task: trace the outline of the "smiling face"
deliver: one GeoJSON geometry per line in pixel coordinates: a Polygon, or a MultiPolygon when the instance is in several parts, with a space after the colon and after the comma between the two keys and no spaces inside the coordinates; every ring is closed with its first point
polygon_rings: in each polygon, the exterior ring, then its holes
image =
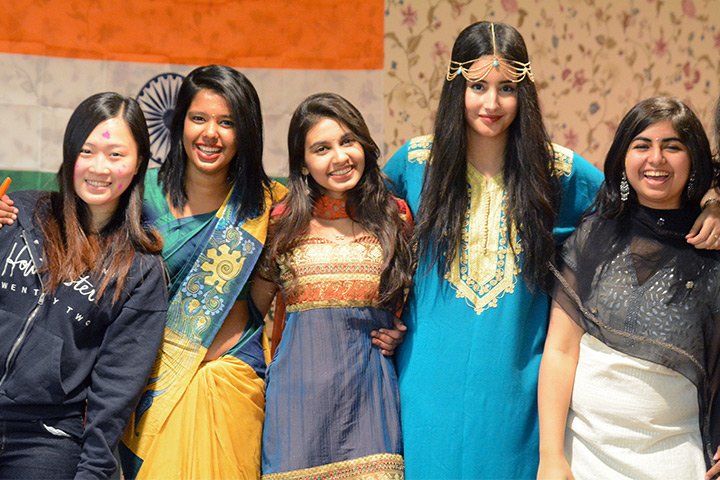
{"type": "Polygon", "coordinates": [[[676,209],[681,207],[683,194],[688,181],[691,167],[691,161],[687,148],[680,139],[670,121],[663,121],[651,125],[635,137],[630,144],[625,159],[625,169],[628,181],[636,193],[640,204],[654,209],[676,209]]]}
{"type": "MultiPolygon", "coordinates": [[[[465,117],[468,129],[468,135],[476,135],[488,138],[506,138],[508,129],[516,117],[518,107],[517,90],[517,85],[504,76],[500,68],[492,68],[484,78],[477,82],[467,82],[465,93],[465,117]]],[[[471,69],[480,68],[493,60],[492,56],[487,55],[480,58],[472,64],[471,69]]]]}
{"type": "Polygon", "coordinates": [[[92,217],[92,222],[96,227],[104,225],[112,216],[118,207],[120,197],[127,189],[138,169],[138,152],[137,145],[127,124],[122,118],[116,117],[99,123],[85,141],[75,162],[73,182],[76,194],[89,206],[92,217]]]}
{"type": "Polygon", "coordinates": [[[362,176],[365,165],[365,159],[363,147],[347,127],[333,119],[327,118],[321,118],[307,133],[305,143],[305,165],[312,177],[326,195],[337,198],[344,198],[347,192],[356,186],[362,176]]]}
{"type": "Polygon", "coordinates": [[[189,107],[185,117],[183,131],[183,145],[188,158],[187,168],[192,169],[207,175],[218,175],[227,176],[228,170],[237,150],[235,124],[227,101],[219,94],[213,90],[203,89],[196,94],[189,107]]]}

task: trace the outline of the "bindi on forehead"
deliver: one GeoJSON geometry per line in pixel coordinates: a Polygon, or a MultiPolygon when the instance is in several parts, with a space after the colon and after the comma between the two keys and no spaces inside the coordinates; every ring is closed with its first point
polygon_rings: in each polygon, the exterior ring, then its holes
{"type": "Polygon", "coordinates": [[[109,130],[105,130],[102,134],[102,136],[106,139],[110,139],[111,136],[109,130]]]}

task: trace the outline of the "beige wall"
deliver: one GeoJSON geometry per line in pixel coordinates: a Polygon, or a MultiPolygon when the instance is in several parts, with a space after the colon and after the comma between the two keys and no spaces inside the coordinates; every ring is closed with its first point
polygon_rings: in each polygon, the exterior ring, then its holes
{"type": "Polygon", "coordinates": [[[574,149],[597,166],[601,165],[615,129],[625,112],[637,101],[653,95],[671,95],[680,97],[691,105],[709,130],[712,125],[712,112],[720,90],[720,0],[423,0],[386,0],[385,49],[385,151],[389,156],[407,139],[418,134],[431,132],[433,118],[454,39],[464,27],[478,20],[492,20],[511,24],[521,32],[527,44],[542,104],[545,121],[554,141],[574,149]]]}

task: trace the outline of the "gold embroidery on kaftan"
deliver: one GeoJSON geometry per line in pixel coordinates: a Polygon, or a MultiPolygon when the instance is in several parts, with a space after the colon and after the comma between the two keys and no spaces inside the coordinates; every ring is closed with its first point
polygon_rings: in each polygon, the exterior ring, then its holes
{"type": "Polygon", "coordinates": [[[430,153],[433,139],[433,135],[423,135],[411,139],[408,148],[408,161],[411,163],[423,164],[429,161],[430,153]]]}
{"type": "Polygon", "coordinates": [[[497,307],[498,299],[507,293],[513,293],[517,276],[521,270],[516,257],[521,251],[516,232],[512,229],[511,236],[513,240],[512,250],[508,242],[508,226],[505,211],[505,191],[501,173],[491,179],[487,179],[468,163],[468,190],[469,204],[465,214],[464,226],[457,255],[445,278],[455,289],[457,298],[464,298],[478,315],[487,309],[497,307]]]}
{"type": "Polygon", "coordinates": [[[568,148],[552,143],[553,153],[553,170],[556,176],[568,176],[572,173],[574,152],[568,148]]]}

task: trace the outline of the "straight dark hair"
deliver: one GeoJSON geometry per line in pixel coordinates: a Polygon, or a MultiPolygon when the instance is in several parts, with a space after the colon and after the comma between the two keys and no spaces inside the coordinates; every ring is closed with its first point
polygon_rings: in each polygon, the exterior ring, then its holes
{"type": "Polygon", "coordinates": [[[714,129],[715,145],[714,162],[715,174],[713,186],[716,188],[720,187],[720,98],[719,96],[716,105],[714,119],[714,129]]]}
{"type": "Polygon", "coordinates": [[[319,93],[308,97],[295,110],[290,123],[288,137],[289,167],[289,192],[284,202],[286,211],[278,219],[274,226],[274,234],[269,246],[269,255],[274,256],[290,249],[297,237],[307,231],[312,216],[314,203],[322,194],[321,188],[313,179],[311,175],[307,175],[307,182],[303,179],[302,170],[305,164],[305,150],[307,133],[322,119],[333,119],[348,129],[363,148],[365,160],[364,171],[358,183],[347,195],[346,208],[351,219],[377,238],[383,250],[384,262],[380,285],[380,305],[392,309],[398,307],[412,278],[412,258],[408,241],[411,233],[401,219],[397,203],[387,188],[384,176],[379,167],[380,150],[374,141],[360,112],[348,101],[339,95],[331,93],[319,93]]]}
{"type": "Polygon", "coordinates": [[[265,207],[264,194],[270,187],[270,180],[265,171],[262,163],[263,145],[263,123],[259,98],[253,85],[244,75],[233,68],[221,65],[209,65],[196,68],[185,77],[179,90],[170,128],[170,150],[158,173],[163,192],[168,196],[173,207],[179,210],[183,208],[187,202],[187,195],[185,185],[185,176],[188,157],[183,144],[184,124],[189,107],[196,94],[202,90],[210,90],[222,96],[228,103],[234,123],[237,152],[231,162],[227,179],[228,185],[235,185],[240,193],[240,205],[239,218],[243,219],[261,214],[265,207]]]}
{"type": "Polygon", "coordinates": [[[665,121],[670,121],[681,142],[686,146],[691,162],[691,174],[694,174],[694,188],[688,189],[687,184],[682,195],[683,205],[698,205],[704,195],[713,183],[714,175],[711,147],[700,120],[690,108],[679,99],[670,97],[653,97],[644,100],[632,107],[624,117],[618,127],[605,159],[604,168],[605,179],[597,196],[592,209],[597,211],[602,217],[625,219],[629,216],[632,209],[638,202],[637,195],[630,185],[629,199],[624,203],[620,197],[620,182],[625,169],[625,160],[628,149],[634,138],[651,125],[665,121]]]}
{"type": "MultiPolygon", "coordinates": [[[[554,257],[555,247],[552,229],[556,219],[560,196],[559,182],[553,171],[553,155],[549,136],[543,123],[535,84],[527,77],[517,84],[518,113],[509,128],[508,141],[504,155],[503,175],[506,193],[506,215],[511,221],[507,233],[509,245],[513,245],[509,237],[517,231],[524,256],[524,277],[532,287],[546,288],[548,276],[547,261],[554,257]]],[[[468,204],[467,177],[467,127],[465,117],[465,93],[468,83],[461,74],[444,83],[440,97],[429,164],[425,173],[416,231],[419,259],[429,255],[432,265],[437,264],[439,275],[449,271],[458,251],[468,204]]],[[[452,61],[467,62],[486,55],[493,55],[493,39],[490,22],[479,22],[469,26],[460,33],[453,47],[452,61]]],[[[524,40],[517,30],[506,24],[494,23],[497,55],[507,60],[525,63],[529,61],[524,40]]]]}
{"type": "Polygon", "coordinates": [[[117,282],[112,302],[118,301],[136,252],[158,254],[162,248],[162,240],[158,233],[142,223],[141,217],[145,175],[150,157],[150,143],[144,115],[139,105],[134,99],[112,92],[106,92],[93,95],[82,102],[72,114],[65,131],[63,143],[63,162],[58,172],[59,192],[51,193],[42,199],[35,211],[44,237],[45,270],[49,273],[46,285],[49,294],[54,292],[60,283],[77,280],[80,276],[89,272],[93,279],[101,279],[97,292],[98,301],[113,280],[117,282]],[[118,207],[106,225],[98,233],[91,229],[92,217],[89,207],[76,193],[74,185],[74,171],[76,162],[82,148],[92,131],[102,122],[113,118],[122,119],[129,128],[137,147],[138,156],[137,160],[138,170],[130,184],[120,197],[118,207]]]}
{"type": "Polygon", "coordinates": [[[715,135],[716,147],[716,160],[720,160],[717,157],[720,156],[720,98],[719,96],[716,105],[714,119],[715,135]]]}

